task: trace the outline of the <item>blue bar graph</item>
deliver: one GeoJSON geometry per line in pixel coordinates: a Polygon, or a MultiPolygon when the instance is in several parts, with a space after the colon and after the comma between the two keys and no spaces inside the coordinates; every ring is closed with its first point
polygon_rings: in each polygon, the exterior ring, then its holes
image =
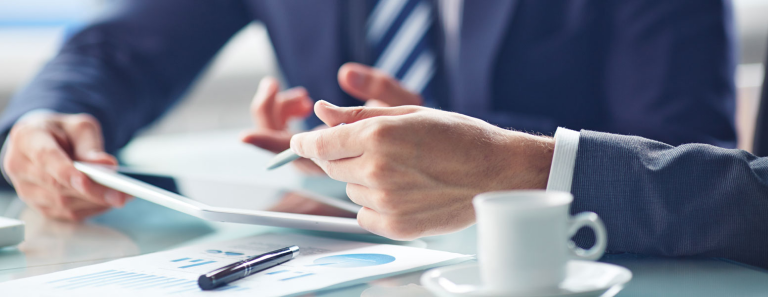
{"type": "Polygon", "coordinates": [[[217,261],[208,261],[204,262],[201,262],[184,266],[178,267],[184,269],[193,267],[198,266],[204,265],[212,263],[214,263],[217,261]]]}
{"type": "MultiPolygon", "coordinates": [[[[184,279],[126,271],[112,270],[103,271],[49,281],[48,284],[57,289],[72,290],[70,291],[100,289],[106,292],[115,288],[138,291],[149,290],[170,293],[200,291],[196,280],[184,279]]],[[[221,291],[226,290],[231,290],[235,291],[248,290],[246,287],[234,286],[230,285],[216,289],[221,291]]],[[[201,265],[216,262],[214,261],[202,262],[186,266],[201,265]]]]}
{"type": "Polygon", "coordinates": [[[314,273],[309,273],[301,275],[286,278],[279,280],[281,281],[285,281],[300,278],[308,276],[314,275],[314,273]]]}
{"type": "Polygon", "coordinates": [[[195,264],[190,264],[178,267],[179,268],[183,269],[204,265],[214,263],[216,263],[216,261],[207,261],[203,259],[182,258],[173,260],[169,261],[171,262],[184,262],[193,263],[195,264]]]}

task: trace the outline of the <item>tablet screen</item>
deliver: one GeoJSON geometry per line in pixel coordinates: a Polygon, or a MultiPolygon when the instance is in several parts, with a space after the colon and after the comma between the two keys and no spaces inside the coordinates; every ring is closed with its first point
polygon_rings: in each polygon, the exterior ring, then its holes
{"type": "Polygon", "coordinates": [[[359,207],[351,202],[345,197],[330,197],[307,190],[300,189],[294,190],[252,183],[236,182],[231,182],[194,177],[159,175],[142,173],[122,168],[118,171],[122,174],[213,207],[293,213],[354,218],[359,207]]]}

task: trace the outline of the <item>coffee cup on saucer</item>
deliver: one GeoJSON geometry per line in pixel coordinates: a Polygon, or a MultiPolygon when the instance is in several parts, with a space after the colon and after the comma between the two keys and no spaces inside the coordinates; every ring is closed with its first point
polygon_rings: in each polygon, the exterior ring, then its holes
{"type": "Polygon", "coordinates": [[[606,229],[596,213],[585,212],[572,216],[568,212],[573,198],[570,193],[553,191],[505,191],[485,193],[476,196],[473,201],[477,219],[478,241],[478,257],[481,278],[486,290],[500,292],[523,293],[557,290],[559,284],[566,278],[566,264],[570,259],[593,260],[601,258],[606,246],[606,229]],[[595,232],[596,242],[590,249],[585,250],[575,246],[569,239],[582,227],[589,227],[595,232]]]}
{"type": "Polygon", "coordinates": [[[569,192],[526,190],[493,192],[478,194],[473,201],[476,215],[478,239],[478,263],[438,268],[425,273],[421,279],[423,286],[439,296],[462,296],[485,297],[508,296],[598,296],[609,290],[621,290],[622,286],[631,279],[632,275],[626,268],[606,263],[593,262],[603,255],[607,242],[605,227],[597,215],[591,212],[583,212],[571,217],[569,210],[573,197],[569,192]],[[570,239],[582,227],[592,228],[596,239],[594,245],[586,250],[576,246],[570,239]]]}

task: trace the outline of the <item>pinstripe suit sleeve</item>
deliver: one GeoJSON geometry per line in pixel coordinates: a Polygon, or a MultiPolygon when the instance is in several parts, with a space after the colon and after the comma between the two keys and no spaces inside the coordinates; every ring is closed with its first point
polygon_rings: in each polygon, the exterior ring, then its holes
{"type": "Polygon", "coordinates": [[[32,110],[45,109],[63,113],[88,113],[97,118],[102,127],[106,151],[113,153],[126,144],[134,134],[161,116],[182,96],[215,54],[233,35],[250,21],[240,1],[172,0],[155,1],[151,0],[131,0],[127,1],[109,1],[116,6],[71,37],[63,46],[60,51],[23,90],[16,94],[0,118],[0,141],[4,141],[9,130],[21,116],[32,110]]]}
{"type": "MultiPolygon", "coordinates": [[[[625,252],[669,256],[691,256],[722,257],[757,266],[768,267],[768,158],[760,158],[741,150],[725,149],[703,144],[688,144],[675,147],[639,137],[618,135],[582,130],[580,136],[572,186],[574,198],[571,212],[592,211],[598,213],[608,227],[609,252],[625,252]]],[[[575,239],[580,244],[585,244],[589,238],[580,234],[575,239]]]]}

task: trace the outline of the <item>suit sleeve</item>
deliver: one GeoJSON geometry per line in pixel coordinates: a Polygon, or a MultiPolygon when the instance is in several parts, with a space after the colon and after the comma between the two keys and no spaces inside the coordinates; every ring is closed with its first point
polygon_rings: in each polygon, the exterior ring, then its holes
{"type": "Polygon", "coordinates": [[[611,42],[607,53],[604,78],[607,112],[610,116],[611,130],[605,132],[632,135],[640,135],[674,145],[686,143],[705,143],[731,148],[736,146],[734,117],[735,105],[735,88],[733,79],[735,70],[735,56],[733,24],[730,1],[724,0],[640,1],[614,1],[611,13],[612,23],[607,28],[611,42]]]}
{"type": "Polygon", "coordinates": [[[128,142],[136,132],[156,119],[181,97],[201,71],[232,35],[247,24],[250,20],[240,2],[231,0],[130,0],[122,1],[108,14],[83,29],[67,41],[54,59],[47,64],[31,83],[13,98],[0,120],[0,131],[5,135],[20,116],[31,110],[46,109],[64,113],[88,113],[96,117],[102,125],[107,151],[113,153],[128,142]]]}
{"type": "MultiPolygon", "coordinates": [[[[760,158],[741,150],[720,148],[702,144],[687,144],[675,147],[639,137],[614,135],[583,130],[580,136],[572,186],[574,197],[571,212],[594,211],[604,220],[608,231],[608,250],[612,252],[625,252],[666,256],[691,256],[722,257],[757,266],[768,267],[768,254],[765,249],[768,242],[768,158],[760,158]]],[[[586,236],[577,236],[576,241],[582,244],[589,240],[586,236]]]]}

